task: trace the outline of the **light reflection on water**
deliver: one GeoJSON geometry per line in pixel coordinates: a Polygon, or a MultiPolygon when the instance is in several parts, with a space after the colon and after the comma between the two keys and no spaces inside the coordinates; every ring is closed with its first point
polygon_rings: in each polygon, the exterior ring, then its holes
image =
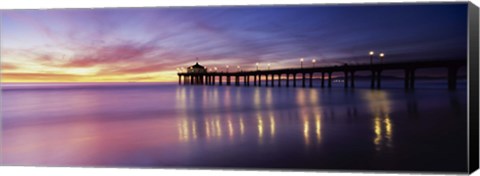
{"type": "Polygon", "coordinates": [[[372,91],[365,94],[367,102],[369,102],[370,113],[374,115],[373,123],[374,121],[374,127],[375,137],[373,141],[376,146],[376,150],[380,150],[385,146],[388,148],[392,147],[392,126],[390,116],[389,117],[391,107],[391,103],[388,97],[388,92],[384,91],[372,91]]]}
{"type": "Polygon", "coordinates": [[[4,130],[2,134],[3,162],[7,165],[105,166],[150,167],[244,167],[342,169],[404,169],[427,170],[435,169],[462,170],[466,145],[463,138],[466,120],[462,118],[466,115],[466,93],[462,91],[452,92],[437,90],[406,92],[402,90],[334,89],[271,88],[202,86],[174,86],[162,85],[150,87],[133,87],[126,89],[37,90],[3,91],[2,117],[4,130]],[[426,162],[434,164],[421,165],[426,162]]]}

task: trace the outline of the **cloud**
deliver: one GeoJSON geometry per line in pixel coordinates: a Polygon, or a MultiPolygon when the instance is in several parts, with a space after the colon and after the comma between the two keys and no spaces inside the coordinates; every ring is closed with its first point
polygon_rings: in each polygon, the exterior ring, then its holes
{"type": "Polygon", "coordinates": [[[15,64],[7,63],[1,63],[1,68],[2,72],[8,70],[14,70],[18,68],[15,64]]]}
{"type": "Polygon", "coordinates": [[[67,67],[90,67],[98,65],[103,65],[114,64],[120,62],[131,62],[135,59],[140,59],[148,54],[153,51],[157,49],[157,47],[150,45],[141,45],[134,43],[126,43],[122,44],[107,46],[101,46],[97,48],[93,48],[92,50],[79,51],[68,61],[60,66],[67,67]]]}

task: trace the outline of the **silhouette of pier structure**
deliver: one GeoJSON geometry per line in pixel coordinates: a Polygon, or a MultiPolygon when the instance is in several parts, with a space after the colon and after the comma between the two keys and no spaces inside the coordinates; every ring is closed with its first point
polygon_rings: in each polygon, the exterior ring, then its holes
{"type": "Polygon", "coordinates": [[[366,71],[371,73],[371,88],[381,88],[382,76],[382,72],[389,70],[403,70],[405,75],[404,78],[405,89],[414,89],[416,80],[415,73],[418,69],[435,68],[445,68],[447,72],[448,86],[448,90],[456,90],[457,80],[457,74],[459,69],[467,64],[466,60],[449,60],[427,61],[389,63],[349,65],[326,66],[294,68],[248,71],[226,72],[207,72],[206,68],[198,64],[189,67],[187,72],[182,72],[178,73],[179,80],[179,84],[190,85],[217,85],[217,80],[219,85],[251,86],[282,87],[298,86],[305,87],[313,87],[313,75],[317,73],[321,74],[320,80],[321,82],[320,87],[332,87],[332,73],[344,73],[344,88],[355,88],[355,73],[361,71],[366,71]],[[301,85],[297,85],[297,79],[301,80],[301,85]],[[241,83],[239,78],[243,78],[241,83]],[[281,78],[285,75],[285,79],[281,78]],[[284,79],[284,84],[281,83],[284,79]]]}

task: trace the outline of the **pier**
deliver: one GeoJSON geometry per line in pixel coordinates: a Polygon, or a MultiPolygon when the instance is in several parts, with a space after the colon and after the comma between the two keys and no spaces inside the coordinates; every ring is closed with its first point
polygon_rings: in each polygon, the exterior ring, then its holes
{"type": "Polygon", "coordinates": [[[362,71],[370,72],[371,84],[371,88],[375,88],[380,89],[382,81],[382,72],[389,70],[402,70],[404,73],[404,85],[405,89],[414,89],[416,77],[415,74],[418,69],[439,68],[443,68],[447,70],[448,90],[456,90],[457,80],[457,73],[460,68],[467,65],[466,59],[462,60],[447,60],[427,61],[409,62],[387,63],[348,65],[327,66],[292,68],[265,70],[248,71],[226,72],[208,72],[202,69],[203,67],[197,64],[188,68],[192,69],[197,68],[201,70],[198,70],[178,73],[179,85],[223,85],[232,86],[232,84],[236,86],[255,86],[259,87],[263,86],[270,87],[313,87],[313,74],[321,74],[320,81],[320,88],[332,87],[332,73],[344,73],[344,88],[355,88],[355,73],[362,71]],[[297,85],[297,79],[301,79],[300,85],[297,85]],[[282,84],[282,80],[286,81],[282,84]],[[285,75],[284,79],[281,78],[285,75]]]}

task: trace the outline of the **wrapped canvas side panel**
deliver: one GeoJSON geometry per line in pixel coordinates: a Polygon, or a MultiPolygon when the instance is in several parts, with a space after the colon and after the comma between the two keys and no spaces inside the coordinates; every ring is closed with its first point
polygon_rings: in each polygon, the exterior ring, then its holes
{"type": "Polygon", "coordinates": [[[477,6],[470,2],[468,11],[469,11],[468,31],[469,39],[468,38],[469,46],[468,50],[469,68],[469,133],[469,168],[468,166],[470,174],[479,168],[479,12],[477,6]]]}

